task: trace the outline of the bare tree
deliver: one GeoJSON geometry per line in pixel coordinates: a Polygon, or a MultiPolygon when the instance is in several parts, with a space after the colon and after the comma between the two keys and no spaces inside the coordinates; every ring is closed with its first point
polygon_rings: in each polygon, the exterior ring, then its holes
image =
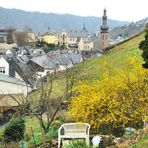
{"type": "Polygon", "coordinates": [[[7,43],[10,44],[16,43],[15,42],[15,37],[14,33],[15,29],[14,28],[10,26],[9,28],[8,26],[6,30],[8,34],[7,37],[7,43]]]}
{"type": "Polygon", "coordinates": [[[62,104],[61,101],[60,103],[62,97],[52,97],[51,94],[53,90],[53,82],[55,78],[55,74],[50,74],[48,79],[48,84],[45,89],[44,84],[44,78],[41,78],[40,80],[42,85],[41,86],[41,92],[40,97],[38,101],[33,110],[30,111],[39,119],[39,122],[45,134],[48,132],[50,126],[53,121],[55,116],[62,104]]]}
{"type": "Polygon", "coordinates": [[[17,31],[16,33],[15,31],[15,36],[18,46],[22,46],[25,45],[26,41],[25,41],[27,36],[27,32],[23,31],[17,31]]]}
{"type": "Polygon", "coordinates": [[[15,36],[18,46],[22,46],[26,44],[26,40],[28,36],[28,34],[31,30],[32,31],[30,27],[29,26],[25,26],[21,31],[17,31],[15,32],[15,36]]]}

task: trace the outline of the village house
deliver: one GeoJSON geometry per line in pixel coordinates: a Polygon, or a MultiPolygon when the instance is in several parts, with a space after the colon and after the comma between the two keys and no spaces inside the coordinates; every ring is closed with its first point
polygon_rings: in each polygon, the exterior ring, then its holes
{"type": "Polygon", "coordinates": [[[95,37],[94,34],[88,32],[84,24],[83,28],[80,30],[71,30],[65,29],[57,35],[57,34],[50,29],[47,30],[49,31],[44,34],[42,36],[40,32],[38,35],[38,41],[43,41],[49,44],[53,44],[58,45],[62,47],[62,49],[72,50],[83,51],[98,51],[103,52],[104,49],[109,46],[109,41],[108,32],[109,28],[107,24],[107,19],[106,10],[105,8],[103,13],[102,20],[102,24],[101,24],[99,33],[95,34],[95,37]]]}
{"type": "Polygon", "coordinates": [[[41,43],[41,41],[45,42],[49,44],[53,44],[57,45],[58,43],[58,37],[55,32],[49,29],[48,28],[48,32],[46,32],[46,33],[42,35],[40,32],[38,35],[38,39],[41,43]]]}
{"type": "MultiPolygon", "coordinates": [[[[25,82],[25,76],[23,79],[24,74],[25,73],[21,70],[25,68],[25,63],[23,66],[23,63],[18,64],[20,61],[16,57],[16,60],[12,52],[11,54],[1,55],[0,58],[0,112],[6,111],[7,110],[15,106],[21,105],[20,104],[24,101],[22,96],[26,96],[31,90],[32,92],[32,85],[30,85],[29,80],[31,79],[27,79],[25,82]],[[21,65],[22,67],[19,66],[21,65]]],[[[24,62],[24,60],[24,58],[25,55],[21,57],[24,62]]]]}
{"type": "Polygon", "coordinates": [[[3,56],[0,56],[0,73],[3,74],[9,75],[9,64],[3,56]]]}
{"type": "Polygon", "coordinates": [[[14,31],[16,30],[12,29],[0,29],[0,55],[5,55],[7,51],[8,50],[14,47],[17,47],[17,44],[15,42],[14,31]],[[10,40],[10,35],[11,37],[11,43],[10,40]]]}
{"type": "Polygon", "coordinates": [[[15,40],[14,33],[15,29],[11,28],[6,28],[8,29],[0,29],[0,43],[5,43],[12,44],[9,42],[13,42],[14,44],[15,40]]]}
{"type": "Polygon", "coordinates": [[[59,35],[58,40],[58,44],[61,46],[63,46],[70,50],[88,51],[93,51],[91,50],[103,52],[105,51],[103,50],[109,46],[109,37],[108,32],[109,28],[107,23],[107,19],[106,10],[105,8],[103,14],[102,19],[102,23],[100,27],[100,31],[99,35],[97,34],[90,34],[86,29],[84,24],[84,26],[82,30],[80,31],[67,30],[63,30],[59,35]]]}
{"type": "Polygon", "coordinates": [[[7,54],[8,50],[12,49],[13,47],[17,47],[17,44],[16,43],[10,44],[4,43],[0,43],[0,55],[3,55],[7,54]]]}
{"type": "Polygon", "coordinates": [[[22,80],[15,78],[9,76],[4,74],[0,74],[0,87],[1,85],[0,90],[0,112],[2,112],[20,104],[22,104],[24,100],[23,95],[26,96],[31,90],[32,92],[32,88],[29,86],[22,80]],[[15,98],[15,99],[13,98],[14,96],[15,98]]]}
{"type": "Polygon", "coordinates": [[[12,50],[12,53],[4,55],[1,55],[0,58],[0,74],[3,74],[9,76],[9,77],[18,79],[29,85],[33,88],[34,86],[32,80],[33,80],[32,75],[33,75],[29,68],[27,67],[27,63],[29,60],[29,58],[25,54],[20,56],[19,54],[18,56],[18,51],[14,50],[13,52],[12,50]],[[29,75],[27,78],[26,75],[29,75]]]}
{"type": "Polygon", "coordinates": [[[27,42],[36,42],[36,37],[34,32],[30,30],[30,31],[27,32],[26,41],[27,42]]]}
{"type": "Polygon", "coordinates": [[[14,60],[12,56],[8,55],[7,55],[2,56],[1,54],[0,59],[0,74],[4,74],[11,77],[15,77],[19,76],[16,71],[16,65],[14,60]]]}
{"type": "Polygon", "coordinates": [[[1,86],[0,90],[0,94],[6,95],[7,94],[22,94],[27,95],[28,92],[26,91],[29,90],[29,93],[32,89],[28,86],[30,85],[26,85],[26,83],[22,80],[16,78],[10,77],[4,74],[0,74],[0,86],[1,86]]]}
{"type": "Polygon", "coordinates": [[[88,51],[92,50],[93,49],[93,45],[91,41],[90,43],[89,36],[89,34],[85,27],[85,24],[83,28],[81,31],[74,30],[76,31],[70,30],[64,30],[60,33],[58,38],[58,42],[60,46],[63,46],[70,50],[88,51]]]}
{"type": "Polygon", "coordinates": [[[27,64],[30,69],[34,69],[38,73],[38,77],[42,77],[48,75],[46,74],[51,73],[55,71],[61,71],[67,69],[65,68],[70,68],[74,65],[80,63],[83,59],[81,54],[79,53],[74,52],[70,53],[69,53],[66,51],[62,53],[61,52],[61,51],[53,51],[55,52],[50,52],[42,56],[34,57],[31,59],[30,60],[27,64]]]}

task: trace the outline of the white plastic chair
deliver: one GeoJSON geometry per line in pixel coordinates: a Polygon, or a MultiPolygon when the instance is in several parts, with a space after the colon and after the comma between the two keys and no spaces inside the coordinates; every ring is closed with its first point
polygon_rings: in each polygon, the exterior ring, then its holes
{"type": "Polygon", "coordinates": [[[89,133],[90,125],[87,123],[64,123],[66,124],[62,124],[58,131],[58,148],[60,148],[61,142],[61,140],[65,138],[68,139],[85,139],[88,146],[89,144],[89,133]],[[64,133],[63,134],[61,133],[62,129],[64,133]]]}

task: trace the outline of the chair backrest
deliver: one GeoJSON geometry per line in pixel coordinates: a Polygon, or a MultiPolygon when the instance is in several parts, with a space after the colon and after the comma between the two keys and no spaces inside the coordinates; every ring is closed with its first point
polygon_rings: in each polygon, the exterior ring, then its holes
{"type": "Polygon", "coordinates": [[[68,123],[64,124],[60,127],[64,129],[64,135],[88,135],[89,134],[89,130],[90,126],[88,123],[68,123]]]}

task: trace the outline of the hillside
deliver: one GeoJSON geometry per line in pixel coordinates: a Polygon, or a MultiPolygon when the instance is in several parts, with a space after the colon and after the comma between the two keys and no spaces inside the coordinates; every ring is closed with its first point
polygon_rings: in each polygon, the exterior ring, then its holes
{"type": "MultiPolygon", "coordinates": [[[[111,62],[114,67],[119,67],[130,57],[136,57],[136,59],[140,62],[142,62],[141,53],[142,52],[138,49],[139,43],[140,41],[144,39],[144,35],[142,34],[122,44],[117,46],[104,55],[103,55],[98,58],[93,58],[81,63],[77,65],[74,67],[79,69],[79,67],[83,66],[82,70],[81,68],[81,73],[82,74],[78,75],[78,79],[84,79],[88,80],[99,79],[100,77],[101,72],[105,70],[106,67],[103,67],[104,63],[108,63],[109,65],[111,62]]],[[[60,96],[64,94],[66,86],[64,85],[66,81],[64,74],[59,74],[57,78],[55,80],[53,84],[53,89],[52,96],[60,96]]],[[[40,97],[41,91],[42,90],[37,90],[39,91],[36,91],[31,94],[32,98],[36,104],[38,98],[40,97]]],[[[44,91],[46,87],[47,89],[47,85],[44,85],[44,91]]],[[[27,126],[29,127],[30,122],[27,122],[28,125],[27,126]]],[[[36,136],[39,135],[36,131],[36,136]]],[[[35,128],[38,126],[36,126],[32,128],[36,129],[35,128]]]]}
{"type": "MultiPolygon", "coordinates": [[[[93,58],[86,61],[82,63],[75,66],[75,68],[78,68],[79,70],[79,67],[83,66],[82,72],[78,77],[81,79],[88,79],[86,80],[99,79],[100,77],[100,72],[106,67],[102,67],[102,64],[107,63],[113,63],[111,64],[115,67],[118,67],[127,60],[128,57],[136,57],[136,59],[140,62],[142,62],[141,53],[142,52],[138,49],[139,43],[140,41],[144,39],[144,38],[143,34],[140,35],[124,43],[117,46],[104,55],[103,55],[98,58],[93,58]]],[[[26,135],[30,136],[30,138],[32,134],[30,128],[32,128],[34,132],[34,136],[36,140],[36,144],[40,144],[42,140],[42,138],[39,124],[38,119],[32,116],[31,117],[27,116],[26,119],[26,135]]],[[[59,73],[53,84],[53,91],[52,96],[56,96],[63,95],[63,93],[65,89],[65,78],[62,73],[59,73]]],[[[59,124],[62,124],[60,120],[60,122],[58,121],[59,122],[54,122],[53,126],[51,127],[50,131],[46,136],[47,139],[45,140],[49,140],[51,138],[51,134],[52,135],[56,136],[53,138],[57,138],[57,129],[59,128],[59,124]]],[[[36,103],[37,101],[37,100],[40,95],[40,90],[38,90],[30,94],[35,101],[36,103]]],[[[0,147],[4,144],[2,140],[3,140],[2,136],[3,136],[2,132],[3,132],[5,125],[0,127],[0,138],[2,139],[0,142],[0,147]]],[[[34,144],[34,140],[35,139],[31,138],[27,141],[28,146],[32,146],[34,144]]],[[[148,137],[144,138],[142,142],[146,143],[147,138],[148,137]]],[[[141,142],[139,142],[138,145],[141,146],[141,142]]],[[[45,85],[44,88],[47,87],[47,85],[45,85]]]]}
{"type": "MultiPolygon", "coordinates": [[[[112,49],[107,53],[103,55],[98,58],[93,58],[83,62],[75,66],[76,68],[83,67],[81,70],[81,74],[77,77],[80,79],[90,80],[99,79],[102,72],[106,70],[106,67],[103,67],[102,65],[111,63],[114,67],[120,67],[128,58],[135,57],[140,62],[142,62],[141,52],[138,47],[139,47],[139,43],[144,39],[144,35],[142,34],[140,34],[140,35],[124,43],[117,46],[112,49]]],[[[65,90],[66,86],[64,85],[66,81],[65,78],[64,74],[59,74],[57,78],[57,80],[56,78],[53,85],[53,89],[52,96],[58,96],[63,95],[63,93],[65,90]]],[[[33,99],[38,98],[40,95],[41,91],[40,90],[33,92],[31,95],[33,99]]],[[[47,87],[45,84],[45,88],[47,87]]]]}
{"type": "MultiPolygon", "coordinates": [[[[58,32],[64,29],[81,30],[83,26],[84,23],[89,32],[94,32],[98,30],[101,23],[101,18],[99,17],[85,17],[77,16],[69,14],[61,14],[47,13],[33,12],[29,12],[16,9],[8,9],[0,7],[0,28],[3,28],[11,26],[17,28],[24,28],[22,27],[27,26],[31,27],[31,29],[37,33],[40,32],[46,32],[49,26],[53,31],[54,31],[58,32]]],[[[108,21],[110,28],[112,28],[119,26],[123,26],[121,25],[127,24],[127,22],[114,20],[110,20],[108,21]]]]}
{"type": "Polygon", "coordinates": [[[88,79],[97,78],[99,78],[99,72],[101,71],[102,67],[102,63],[109,63],[113,65],[114,67],[118,67],[123,63],[129,58],[134,57],[136,57],[139,62],[142,62],[141,52],[138,47],[139,47],[139,44],[144,38],[143,34],[140,35],[128,41],[113,48],[107,53],[98,58],[94,59],[90,59],[90,60],[84,62],[84,73],[83,71],[84,76],[88,79]]]}
{"type": "Polygon", "coordinates": [[[113,39],[117,38],[119,36],[123,38],[129,38],[137,34],[142,31],[145,27],[145,26],[148,22],[148,16],[147,18],[140,20],[136,22],[133,22],[127,25],[117,27],[113,28],[110,32],[110,37],[113,39]]]}

